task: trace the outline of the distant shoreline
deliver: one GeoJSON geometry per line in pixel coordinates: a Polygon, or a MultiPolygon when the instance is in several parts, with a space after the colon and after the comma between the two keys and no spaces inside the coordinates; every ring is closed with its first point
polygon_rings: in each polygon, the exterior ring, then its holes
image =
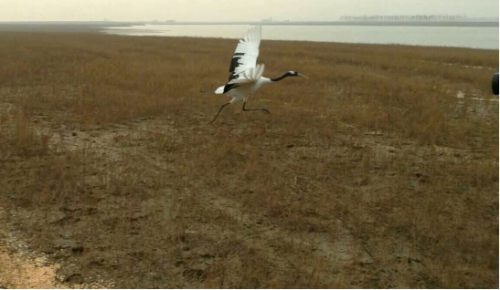
{"type": "Polygon", "coordinates": [[[388,22],[376,21],[331,21],[329,22],[175,22],[171,23],[165,22],[159,23],[146,23],[154,25],[156,24],[163,25],[252,25],[275,26],[414,26],[447,27],[498,27],[500,22],[422,22],[400,21],[392,21],[388,22]]]}
{"type": "MultiPolygon", "coordinates": [[[[392,30],[399,33],[404,30],[415,31],[420,27],[425,30],[437,31],[451,29],[461,34],[462,28],[465,35],[472,35],[482,34],[483,29],[490,35],[499,27],[487,25],[483,22],[469,22],[449,27],[451,23],[439,23],[442,25],[433,25],[433,23],[410,23],[414,25],[401,25],[409,22],[395,22],[387,23],[377,22],[375,26],[370,22],[355,22],[359,25],[349,25],[354,22],[343,21],[327,22],[273,22],[269,23],[253,22],[221,22],[217,23],[187,22],[125,22],[97,21],[93,22],[0,22],[0,31],[13,32],[44,32],[67,33],[99,33],[132,36],[166,36],[159,32],[183,30],[181,29],[196,30],[196,24],[202,28],[214,31],[231,29],[231,25],[238,26],[255,25],[274,26],[287,31],[302,30],[312,30],[347,29],[362,30],[366,28],[372,30],[392,30]],[[227,27],[222,30],[222,26],[227,27]]],[[[458,47],[473,49],[498,50],[497,43],[477,45],[483,40],[479,38],[479,42],[469,41],[465,43],[457,40],[445,42],[437,41],[423,41],[422,43],[413,41],[401,41],[389,38],[385,41],[368,41],[364,39],[332,39],[318,37],[314,38],[303,37],[298,39],[293,37],[282,39],[283,40],[325,42],[334,42],[380,44],[398,44],[402,45],[458,47]]],[[[213,33],[208,35],[194,35],[191,37],[224,38],[224,34],[213,33]]],[[[189,33],[177,36],[190,37],[189,33]]],[[[236,36],[229,37],[226,34],[226,38],[239,38],[236,36]]]]}
{"type": "Polygon", "coordinates": [[[420,21],[305,21],[299,22],[295,21],[275,22],[249,22],[245,21],[239,22],[186,22],[164,21],[121,22],[107,21],[57,21],[51,22],[31,21],[29,22],[0,22],[0,30],[22,30],[28,28],[29,30],[48,29],[52,28],[56,30],[79,30],[83,28],[99,30],[108,27],[127,26],[150,25],[168,25],[172,26],[183,25],[251,25],[274,26],[402,26],[425,27],[499,27],[499,22],[491,21],[430,21],[426,22],[420,21]]]}

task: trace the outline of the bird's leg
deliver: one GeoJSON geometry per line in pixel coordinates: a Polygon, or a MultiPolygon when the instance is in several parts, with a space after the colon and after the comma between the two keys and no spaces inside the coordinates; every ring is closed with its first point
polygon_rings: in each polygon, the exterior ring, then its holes
{"type": "Polygon", "coordinates": [[[270,114],[270,111],[266,109],[262,108],[263,109],[247,109],[245,108],[246,102],[244,102],[242,110],[245,111],[263,111],[269,114],[270,114]]]}
{"type": "Polygon", "coordinates": [[[217,118],[224,107],[230,104],[231,103],[227,103],[223,105],[222,105],[219,110],[217,114],[214,118],[210,123],[207,124],[209,124],[213,123],[217,118]]]}

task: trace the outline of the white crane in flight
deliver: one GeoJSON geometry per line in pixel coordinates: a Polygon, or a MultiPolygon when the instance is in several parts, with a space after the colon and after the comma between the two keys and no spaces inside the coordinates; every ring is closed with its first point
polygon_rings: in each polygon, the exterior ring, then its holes
{"type": "Polygon", "coordinates": [[[264,64],[257,64],[257,58],[258,58],[262,32],[262,27],[258,26],[249,30],[242,39],[240,39],[230,65],[230,76],[227,84],[218,88],[215,92],[217,94],[226,94],[232,97],[229,102],[221,106],[217,114],[209,124],[213,123],[217,118],[224,107],[235,102],[243,101],[243,111],[251,111],[260,110],[267,113],[271,113],[266,109],[246,109],[245,106],[249,95],[253,93],[265,84],[274,83],[282,80],[288,77],[301,77],[308,78],[303,75],[295,71],[289,71],[280,77],[273,79],[267,78],[262,76],[265,68],[264,64]]]}

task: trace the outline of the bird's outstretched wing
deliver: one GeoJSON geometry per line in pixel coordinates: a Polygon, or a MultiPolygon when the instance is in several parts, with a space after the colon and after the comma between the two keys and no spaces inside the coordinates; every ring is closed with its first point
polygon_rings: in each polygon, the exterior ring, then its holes
{"type": "Polygon", "coordinates": [[[230,74],[228,84],[243,83],[255,81],[261,77],[264,69],[263,65],[257,66],[257,59],[259,55],[259,48],[261,40],[262,31],[262,27],[258,26],[248,31],[242,39],[240,39],[230,65],[230,74]]]}

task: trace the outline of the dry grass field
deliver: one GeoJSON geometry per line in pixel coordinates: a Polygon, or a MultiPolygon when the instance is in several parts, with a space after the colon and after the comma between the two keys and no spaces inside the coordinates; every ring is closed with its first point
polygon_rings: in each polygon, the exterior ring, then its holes
{"type": "MultiPolygon", "coordinates": [[[[54,284],[65,287],[86,285],[127,288],[150,287],[268,288],[272,287],[383,288],[499,288],[498,99],[491,96],[490,78],[498,69],[498,51],[397,46],[263,41],[260,62],[267,64],[265,76],[276,77],[291,69],[307,75],[310,80],[290,79],[264,88],[249,100],[248,107],[267,107],[272,115],[241,111],[241,104],[227,107],[215,123],[206,125],[228,98],[211,93],[227,79],[230,58],[237,42],[233,40],[109,36],[95,33],[68,33],[0,32],[0,246],[1,252],[25,259],[45,259],[44,265],[57,265],[54,284]]],[[[17,288],[23,269],[22,264],[0,261],[14,266],[0,273],[0,285],[17,288]]]]}

